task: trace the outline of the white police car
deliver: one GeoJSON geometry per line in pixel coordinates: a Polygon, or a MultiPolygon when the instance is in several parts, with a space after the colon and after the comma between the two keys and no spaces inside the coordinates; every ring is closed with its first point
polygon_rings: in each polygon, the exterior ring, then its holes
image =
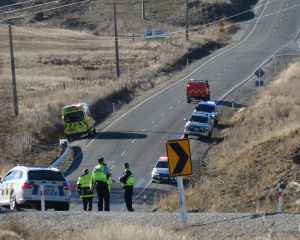
{"type": "Polygon", "coordinates": [[[4,207],[9,207],[13,210],[18,210],[21,208],[33,208],[39,210],[41,209],[41,190],[40,186],[44,185],[45,204],[45,208],[53,208],[56,210],[68,211],[71,195],[71,189],[69,183],[58,169],[47,166],[31,165],[18,165],[5,174],[3,178],[0,181],[0,204],[4,207]]]}
{"type": "Polygon", "coordinates": [[[156,164],[151,166],[153,169],[151,174],[152,176],[152,182],[158,182],[167,181],[176,182],[178,178],[174,177],[170,177],[169,173],[168,162],[168,157],[161,156],[163,157],[160,157],[156,164]]]}
{"type": "Polygon", "coordinates": [[[196,112],[191,115],[189,119],[183,119],[187,122],[184,129],[184,138],[188,138],[189,135],[200,136],[211,137],[213,130],[213,126],[214,124],[212,115],[210,114],[200,112],[196,112]]]}
{"type": "Polygon", "coordinates": [[[208,113],[212,115],[214,121],[214,125],[218,124],[219,118],[219,111],[215,102],[211,101],[202,101],[196,106],[194,106],[194,113],[208,113]]]}

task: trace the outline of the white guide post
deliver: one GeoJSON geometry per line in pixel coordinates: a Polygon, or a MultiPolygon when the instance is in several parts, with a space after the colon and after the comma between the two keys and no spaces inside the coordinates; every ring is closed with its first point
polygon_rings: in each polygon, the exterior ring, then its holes
{"type": "Polygon", "coordinates": [[[181,213],[182,227],[185,228],[187,227],[187,217],[186,210],[185,199],[184,194],[183,181],[182,177],[177,177],[178,192],[179,196],[180,205],[181,213]]]}
{"type": "Polygon", "coordinates": [[[232,111],[234,111],[234,100],[232,98],[232,111]]]}
{"type": "Polygon", "coordinates": [[[283,212],[282,211],[282,188],[279,188],[279,213],[283,212]]]}
{"type": "Polygon", "coordinates": [[[114,103],[112,103],[113,111],[114,112],[115,112],[115,108],[114,103]]]}
{"type": "Polygon", "coordinates": [[[276,64],[277,66],[277,57],[275,57],[275,78],[277,74],[276,64]]]}
{"type": "Polygon", "coordinates": [[[44,185],[40,185],[41,193],[41,207],[42,217],[44,220],[45,216],[45,200],[44,189],[44,185]]]}
{"type": "Polygon", "coordinates": [[[146,195],[144,195],[143,204],[143,212],[145,212],[146,200],[146,195]]]}

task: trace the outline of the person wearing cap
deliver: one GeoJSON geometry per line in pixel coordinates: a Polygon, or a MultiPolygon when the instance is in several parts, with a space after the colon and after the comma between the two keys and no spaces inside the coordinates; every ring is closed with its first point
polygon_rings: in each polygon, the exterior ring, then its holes
{"type": "Polygon", "coordinates": [[[94,194],[94,192],[92,188],[92,175],[90,174],[89,173],[88,169],[84,169],[83,171],[83,175],[79,177],[77,184],[77,194],[81,196],[83,203],[83,207],[84,211],[92,211],[92,205],[94,194]]]}
{"type": "Polygon", "coordinates": [[[107,183],[107,179],[112,176],[109,170],[104,162],[104,158],[99,158],[98,161],[99,165],[95,166],[94,170],[93,171],[93,180],[92,178],[93,185],[93,189],[96,189],[98,196],[98,211],[103,211],[103,199],[105,206],[104,211],[110,211],[110,197],[109,188],[107,183]]]}
{"type": "Polygon", "coordinates": [[[134,177],[134,173],[130,168],[129,170],[129,165],[128,163],[124,163],[123,167],[124,169],[123,175],[119,177],[121,183],[122,183],[124,198],[127,208],[128,211],[133,212],[134,210],[132,207],[132,199],[133,191],[134,177]]]}

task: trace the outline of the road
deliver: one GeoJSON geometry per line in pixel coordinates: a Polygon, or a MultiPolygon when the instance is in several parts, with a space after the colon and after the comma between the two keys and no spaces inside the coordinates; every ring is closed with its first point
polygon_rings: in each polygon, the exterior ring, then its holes
{"type": "MultiPolygon", "coordinates": [[[[191,116],[193,104],[188,104],[185,99],[186,84],[190,78],[210,80],[211,99],[216,101],[221,100],[224,96],[247,80],[262,65],[275,53],[295,38],[300,27],[300,19],[296,17],[300,12],[300,0],[278,0],[273,2],[265,0],[265,3],[271,2],[261,9],[258,21],[253,21],[253,28],[245,38],[233,47],[213,57],[207,63],[203,64],[180,81],[159,92],[155,93],[151,98],[144,101],[139,104],[110,125],[94,139],[83,138],[71,143],[72,147],[77,147],[79,153],[74,162],[65,174],[74,191],[77,180],[84,167],[92,170],[98,157],[104,157],[109,167],[114,170],[112,178],[117,179],[123,172],[122,164],[128,162],[135,173],[136,182],[134,188],[134,197],[149,185],[151,165],[155,163],[160,156],[166,154],[165,143],[168,140],[181,138],[183,134],[184,123],[183,118],[191,116]]],[[[111,187],[111,210],[120,211],[123,206],[122,191],[118,182],[111,187]]],[[[73,204],[71,211],[82,210],[82,204],[73,204]]],[[[74,192],[72,202],[76,203],[79,199],[74,192]]],[[[93,207],[96,211],[96,202],[93,207]]]]}

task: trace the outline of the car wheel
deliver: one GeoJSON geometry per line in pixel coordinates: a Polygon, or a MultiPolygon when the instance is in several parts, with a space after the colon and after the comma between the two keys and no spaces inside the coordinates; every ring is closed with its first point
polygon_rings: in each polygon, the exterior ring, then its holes
{"type": "Polygon", "coordinates": [[[11,195],[10,200],[10,209],[12,210],[19,211],[20,209],[20,208],[16,201],[16,197],[14,191],[11,195]]]}
{"type": "Polygon", "coordinates": [[[184,138],[188,138],[188,134],[184,134],[184,138]]]}
{"type": "Polygon", "coordinates": [[[62,205],[56,208],[54,208],[54,211],[69,211],[69,204],[62,204],[62,205]]]}
{"type": "Polygon", "coordinates": [[[90,130],[88,130],[88,136],[92,136],[92,134],[90,130]]]}
{"type": "Polygon", "coordinates": [[[152,180],[152,183],[156,183],[156,181],[154,180],[152,180]]]}
{"type": "Polygon", "coordinates": [[[96,128],[94,126],[93,134],[96,135],[96,128]]]}
{"type": "Polygon", "coordinates": [[[191,102],[190,98],[187,98],[187,103],[190,103],[191,102]]]}

